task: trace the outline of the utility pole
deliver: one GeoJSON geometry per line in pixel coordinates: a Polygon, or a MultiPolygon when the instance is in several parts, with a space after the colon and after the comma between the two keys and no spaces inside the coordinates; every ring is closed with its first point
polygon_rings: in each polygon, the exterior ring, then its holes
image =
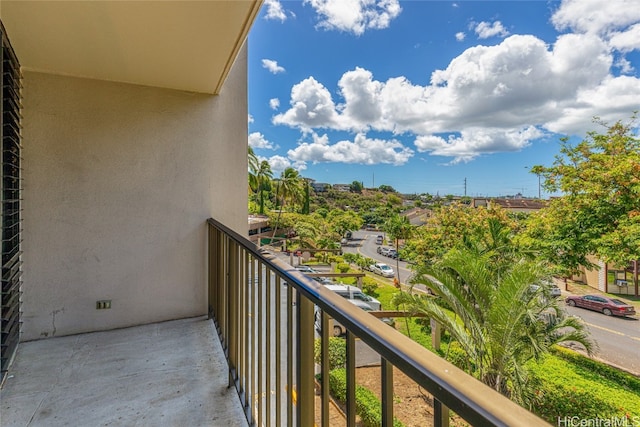
{"type": "Polygon", "coordinates": [[[376,173],[372,172],[372,188],[375,188],[375,174],[376,173]]]}
{"type": "Polygon", "coordinates": [[[465,176],[464,181],[464,195],[466,198],[467,194],[467,179],[465,176]]]}

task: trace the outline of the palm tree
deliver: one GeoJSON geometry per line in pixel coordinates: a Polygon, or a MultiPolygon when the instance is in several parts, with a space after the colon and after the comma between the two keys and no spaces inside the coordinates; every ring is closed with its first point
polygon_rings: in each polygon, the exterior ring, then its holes
{"type": "Polygon", "coordinates": [[[270,165],[267,160],[263,160],[260,164],[256,174],[256,184],[257,182],[256,190],[259,200],[259,212],[262,216],[264,213],[264,205],[265,193],[271,189],[272,173],[270,165]]]}
{"type": "Polygon", "coordinates": [[[248,176],[249,188],[250,192],[255,192],[257,188],[257,183],[256,174],[258,170],[259,166],[259,161],[252,147],[248,146],[248,176]]]}
{"type": "Polygon", "coordinates": [[[574,317],[567,317],[555,298],[550,297],[546,286],[532,287],[533,283],[539,283],[544,268],[539,262],[524,258],[516,259],[500,271],[493,267],[491,250],[483,253],[473,249],[463,248],[450,250],[437,265],[431,267],[423,267],[414,276],[412,282],[425,284],[433,290],[435,297],[403,292],[396,295],[393,302],[397,305],[404,304],[414,313],[421,313],[437,321],[461,347],[469,361],[468,372],[496,390],[525,406],[530,406],[533,399],[533,392],[528,382],[527,361],[536,360],[549,351],[552,345],[564,342],[579,342],[590,354],[593,346],[580,320],[574,317]]]}
{"type": "Polygon", "coordinates": [[[288,167],[282,172],[279,180],[281,203],[281,208],[285,206],[289,201],[292,211],[297,203],[301,202],[303,198],[303,186],[304,182],[297,170],[291,167],[288,167]]]}
{"type": "Polygon", "coordinates": [[[410,238],[413,233],[413,227],[408,220],[406,216],[396,214],[388,218],[388,219],[383,225],[384,231],[394,240],[394,244],[396,251],[396,278],[400,284],[399,258],[399,244],[400,240],[406,239],[410,238]]]}
{"type": "Polygon", "coordinates": [[[264,215],[264,201],[265,191],[269,191],[271,187],[271,181],[273,176],[270,164],[266,160],[260,161],[256,155],[252,147],[248,147],[248,165],[249,173],[248,177],[249,187],[249,192],[257,195],[259,203],[259,214],[264,215]]]}
{"type": "Polygon", "coordinates": [[[276,207],[279,208],[277,218],[274,225],[272,240],[275,238],[282,212],[286,203],[287,202],[291,202],[292,207],[301,200],[303,195],[302,186],[304,181],[301,178],[298,171],[291,167],[288,167],[282,172],[280,177],[277,181],[275,200],[276,207]]]}

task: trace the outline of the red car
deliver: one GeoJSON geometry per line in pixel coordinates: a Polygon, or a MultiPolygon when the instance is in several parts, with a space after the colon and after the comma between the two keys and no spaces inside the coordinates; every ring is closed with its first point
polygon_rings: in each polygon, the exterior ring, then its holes
{"type": "Polygon", "coordinates": [[[634,307],[618,299],[595,295],[585,295],[583,296],[570,296],[566,298],[566,303],[571,306],[575,306],[601,312],[608,316],[614,315],[617,316],[627,316],[636,314],[634,307]]]}

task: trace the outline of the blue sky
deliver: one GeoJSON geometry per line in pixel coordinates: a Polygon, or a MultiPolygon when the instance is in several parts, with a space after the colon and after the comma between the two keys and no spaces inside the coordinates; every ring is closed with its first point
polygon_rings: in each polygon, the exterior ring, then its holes
{"type": "Polygon", "coordinates": [[[628,121],[633,111],[640,110],[640,0],[492,1],[307,0],[303,1],[266,0],[249,36],[249,144],[260,158],[269,161],[276,177],[288,165],[298,169],[303,176],[332,184],[362,181],[366,187],[388,185],[404,193],[465,194],[472,196],[522,195],[535,197],[538,193],[538,178],[526,169],[537,164],[551,165],[563,135],[578,141],[590,130],[603,130],[592,120],[595,115],[608,122],[628,121]]]}

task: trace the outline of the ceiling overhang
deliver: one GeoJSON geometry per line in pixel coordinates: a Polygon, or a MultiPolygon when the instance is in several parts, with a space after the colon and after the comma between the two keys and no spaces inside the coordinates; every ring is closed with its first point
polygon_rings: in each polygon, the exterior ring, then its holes
{"type": "Polygon", "coordinates": [[[23,70],[135,84],[211,94],[218,94],[259,10],[263,0],[137,1],[35,1],[1,0],[0,5],[0,16],[22,66],[23,70]]]}

